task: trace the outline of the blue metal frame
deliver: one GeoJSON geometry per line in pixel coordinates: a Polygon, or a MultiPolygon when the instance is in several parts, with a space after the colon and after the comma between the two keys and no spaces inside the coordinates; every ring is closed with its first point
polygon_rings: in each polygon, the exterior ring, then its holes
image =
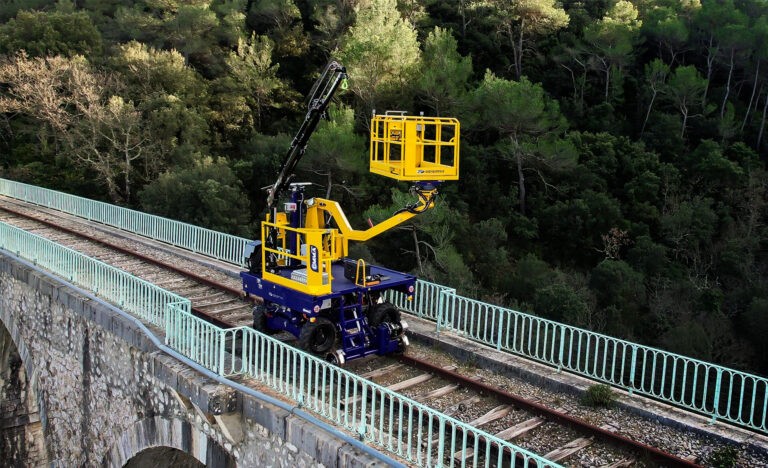
{"type": "MultiPolygon", "coordinates": [[[[267,309],[267,328],[288,331],[298,338],[301,332],[301,328],[308,320],[321,316],[328,317],[335,324],[341,338],[341,347],[347,361],[373,354],[385,355],[402,350],[400,335],[393,336],[392,330],[386,324],[381,324],[375,329],[369,325],[364,313],[363,298],[371,294],[382,294],[387,291],[399,292],[407,297],[414,294],[417,277],[378,266],[370,266],[371,275],[376,275],[381,278],[377,284],[362,286],[344,277],[344,260],[332,263],[331,277],[335,279],[332,284],[332,292],[326,295],[314,296],[266,280],[255,273],[244,271],[240,273],[244,292],[264,298],[267,309]],[[354,334],[347,331],[353,328],[360,331],[354,334]],[[354,302],[348,302],[348,298],[354,298],[354,302]]],[[[278,272],[281,276],[290,277],[291,268],[284,268],[278,272]]]]}

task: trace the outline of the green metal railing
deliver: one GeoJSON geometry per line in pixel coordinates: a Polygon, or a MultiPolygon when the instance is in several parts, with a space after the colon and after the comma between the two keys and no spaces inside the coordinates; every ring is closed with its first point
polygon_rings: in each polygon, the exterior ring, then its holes
{"type": "Polygon", "coordinates": [[[4,223],[0,222],[0,249],[13,253],[53,272],[71,282],[93,292],[97,295],[127,311],[157,326],[164,326],[170,306],[189,314],[191,301],[138,278],[126,272],[40,237],[4,223]]]}
{"type": "Polygon", "coordinates": [[[638,393],[710,416],[713,422],[718,419],[742,425],[764,433],[768,432],[766,413],[768,406],[768,379],[755,375],[654,348],[637,344],[457,295],[454,289],[419,280],[416,289],[416,300],[409,302],[403,294],[394,294],[389,298],[401,309],[435,322],[438,330],[449,330],[502,351],[522,356],[625,389],[631,393],[638,393]]]}
{"type": "MultiPolygon", "coordinates": [[[[451,288],[419,280],[414,301],[408,301],[402,296],[393,295],[390,299],[404,310],[435,322],[438,330],[450,330],[497,349],[529,358],[578,374],[710,416],[713,421],[720,420],[742,425],[763,433],[768,433],[768,379],[755,375],[574,327],[460,296],[451,288]]],[[[30,201],[90,219],[95,218],[81,214],[122,209],[119,222],[98,220],[139,234],[164,232],[155,238],[239,265],[242,261],[242,247],[249,241],[238,237],[227,243],[233,251],[226,253],[219,251],[225,244],[216,240],[211,248],[199,244],[201,237],[191,244],[185,234],[199,228],[145,214],[36,187],[0,179],[0,194],[30,201]]]]}
{"type": "Polygon", "coordinates": [[[0,248],[32,262],[78,285],[119,306],[124,310],[164,329],[166,344],[184,356],[223,376],[241,375],[252,378],[295,401],[303,408],[315,413],[352,432],[368,443],[418,466],[519,466],[556,467],[561,466],[441,413],[247,327],[223,329],[190,315],[190,301],[127,273],[41,237],[0,222],[0,248]]]}
{"type": "MultiPolygon", "coordinates": [[[[191,315],[189,301],[124,272],[42,238],[5,224],[0,224],[0,247],[29,260],[95,293],[125,310],[165,329],[167,345],[199,364],[222,375],[242,375],[254,378],[312,411],[359,435],[364,440],[420,466],[500,466],[513,457],[523,467],[534,461],[539,466],[558,466],[540,457],[442,414],[416,402],[248,328],[222,329],[191,315]],[[228,352],[233,348],[237,350],[236,355],[228,352]],[[453,457],[454,452],[467,455],[453,457]]],[[[22,198],[73,214],[90,213],[90,218],[115,226],[130,230],[132,226],[146,226],[134,220],[121,218],[119,209],[114,216],[93,216],[97,211],[82,203],[84,199],[72,201],[47,190],[41,195],[25,185],[22,198]]],[[[179,238],[171,235],[162,239],[173,243],[179,238]]],[[[159,232],[151,227],[138,233],[159,232]]],[[[100,205],[101,213],[113,212],[100,205]]]]}
{"type": "Polygon", "coordinates": [[[217,259],[238,265],[242,264],[242,252],[247,240],[227,234],[109,204],[0,178],[0,194],[70,214],[176,246],[217,259]]]}
{"type": "Polygon", "coordinates": [[[537,467],[560,466],[528,451],[455,419],[325,361],[247,327],[222,330],[222,339],[236,344],[235,351],[227,360],[224,375],[243,375],[254,379],[276,392],[299,403],[302,408],[315,413],[356,434],[362,441],[401,458],[414,465],[430,467],[473,466],[532,466],[534,461],[537,467]]]}

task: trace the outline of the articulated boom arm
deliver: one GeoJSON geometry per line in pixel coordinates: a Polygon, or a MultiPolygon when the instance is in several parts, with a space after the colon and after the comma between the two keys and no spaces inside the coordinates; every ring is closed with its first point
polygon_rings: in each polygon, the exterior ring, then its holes
{"type": "Polygon", "coordinates": [[[416,204],[402,209],[386,220],[365,230],[353,229],[337,201],[320,198],[312,198],[306,202],[307,208],[305,227],[309,229],[323,229],[327,227],[325,221],[325,214],[331,215],[340,233],[340,239],[341,245],[337,246],[337,252],[342,257],[348,255],[348,241],[365,242],[411,219],[417,215],[426,211],[433,207],[435,198],[438,192],[434,186],[430,185],[426,187],[414,187],[420,201],[416,204]]]}
{"type": "Polygon", "coordinates": [[[279,195],[289,184],[296,166],[305,153],[306,147],[310,138],[340,85],[342,86],[347,77],[345,67],[334,61],[330,61],[311,89],[308,99],[308,109],[305,119],[294,138],[280,169],[278,177],[270,189],[267,201],[268,209],[272,210],[276,199],[279,195]]]}

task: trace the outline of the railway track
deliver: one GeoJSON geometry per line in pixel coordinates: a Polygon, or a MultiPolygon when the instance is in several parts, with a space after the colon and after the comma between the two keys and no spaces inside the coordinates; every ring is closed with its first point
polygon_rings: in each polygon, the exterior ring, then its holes
{"type": "MultiPolygon", "coordinates": [[[[570,409],[566,406],[551,408],[538,401],[522,398],[470,375],[464,375],[455,367],[440,366],[408,356],[401,356],[397,359],[376,357],[350,362],[347,369],[463,422],[540,454],[553,461],[567,465],[580,466],[586,452],[599,452],[604,466],[699,466],[692,462],[633,440],[632,435],[623,435],[622,428],[607,424],[597,426],[569,415],[570,409]]],[[[160,253],[146,246],[143,242],[117,238],[106,230],[89,227],[86,221],[58,215],[0,197],[0,220],[54,241],[121,269],[191,300],[194,313],[223,327],[252,325],[252,304],[244,299],[237,280],[220,273],[208,271],[192,260],[165,252],[160,253]]],[[[443,454],[447,465],[471,464],[489,455],[481,443],[465,451],[443,454]]],[[[382,400],[382,411],[399,411],[394,407],[385,408],[388,403],[382,400]]],[[[415,443],[436,445],[435,441],[422,440],[415,443]]],[[[414,423],[404,414],[403,423],[414,423]]],[[[369,394],[368,399],[384,397],[369,394]]]]}
{"type": "Polygon", "coordinates": [[[86,228],[71,220],[38,214],[28,208],[16,204],[12,206],[5,199],[0,206],[0,221],[48,239],[130,273],[137,277],[191,300],[193,314],[225,328],[252,325],[252,303],[245,300],[239,288],[228,281],[224,283],[222,278],[216,279],[199,273],[199,267],[185,259],[167,254],[151,253],[143,243],[111,239],[102,231],[86,228]]]}
{"type": "MultiPolygon", "coordinates": [[[[373,358],[369,362],[351,363],[351,370],[366,378],[491,434],[542,455],[549,460],[569,466],[595,466],[582,460],[604,460],[599,466],[612,467],[645,466],[688,467],[701,466],[693,462],[636,441],[622,433],[622,428],[613,424],[594,425],[570,415],[571,408],[565,403],[552,409],[538,400],[527,399],[485,382],[480,376],[463,374],[456,365],[442,366],[424,359],[404,355],[396,358],[373,358]]],[[[471,465],[478,453],[483,456],[485,448],[481,443],[476,449],[454,452],[448,456],[458,466],[471,465]]]]}

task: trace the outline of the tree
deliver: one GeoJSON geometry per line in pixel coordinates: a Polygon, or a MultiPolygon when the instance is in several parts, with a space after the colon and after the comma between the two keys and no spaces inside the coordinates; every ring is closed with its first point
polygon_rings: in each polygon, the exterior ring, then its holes
{"type": "Polygon", "coordinates": [[[744,170],[734,161],[729,160],[724,154],[723,149],[719,144],[711,140],[702,140],[686,159],[689,161],[688,180],[689,184],[694,187],[697,194],[715,196],[722,195],[725,191],[744,185],[744,170]]]}
{"type": "Polygon", "coordinates": [[[16,16],[18,12],[25,10],[29,11],[41,9],[44,7],[53,5],[57,0],[6,0],[0,4],[0,23],[4,23],[10,19],[16,16]]]}
{"type": "MultiPolygon", "coordinates": [[[[752,52],[752,62],[754,65],[754,73],[752,89],[748,105],[741,127],[742,132],[749,120],[753,102],[757,108],[757,102],[755,101],[756,93],[760,79],[760,71],[763,60],[768,59],[768,14],[756,19],[750,30],[753,42],[749,48],[752,52]]],[[[759,101],[759,94],[757,94],[758,99],[759,101]]]]}
{"type": "MultiPolygon", "coordinates": [[[[142,160],[155,157],[154,145],[148,134],[149,130],[133,102],[123,100],[116,92],[121,86],[114,76],[92,71],[83,57],[68,58],[58,57],[31,59],[22,52],[0,63],[0,79],[9,86],[6,95],[0,98],[0,112],[18,113],[31,117],[49,129],[63,153],[78,163],[95,171],[114,202],[130,202],[134,183],[135,164],[142,160]]],[[[49,134],[44,131],[41,136],[49,134]]]]}
{"type": "Polygon", "coordinates": [[[402,19],[397,9],[396,0],[372,0],[367,4],[358,6],[356,21],[344,38],[341,47],[334,53],[347,68],[351,78],[349,87],[362,102],[367,111],[374,107],[382,94],[397,87],[405,87],[416,70],[420,58],[420,54],[415,30],[410,23],[402,19]]]}
{"type": "Polygon", "coordinates": [[[523,77],[517,82],[496,77],[492,72],[487,71],[483,81],[472,94],[472,103],[477,119],[475,125],[480,128],[495,130],[508,140],[508,150],[516,164],[518,181],[519,209],[522,214],[526,214],[526,196],[525,171],[534,161],[555,168],[565,168],[575,163],[575,155],[567,145],[557,140],[565,128],[565,122],[560,113],[558,104],[546,95],[541,85],[532,83],[523,77]]]}
{"type": "Polygon", "coordinates": [[[139,194],[143,210],[152,213],[215,230],[247,237],[253,236],[253,228],[249,220],[250,209],[248,199],[244,195],[242,185],[226,162],[222,160],[214,161],[209,158],[203,158],[193,167],[163,174],[144,188],[139,194]]]}
{"type": "Polygon", "coordinates": [[[723,25],[715,31],[715,35],[722,48],[723,48],[728,61],[728,74],[720,114],[721,121],[724,118],[726,107],[730,93],[734,70],[736,65],[736,57],[750,42],[752,38],[749,36],[748,25],[748,20],[745,14],[736,9],[732,14],[729,22],[723,25]]]}
{"type": "Polygon", "coordinates": [[[234,7],[230,2],[213,4],[210,0],[138,0],[131,6],[119,7],[114,15],[116,25],[122,40],[134,39],[161,48],[173,48],[181,52],[187,63],[192,63],[204,74],[215,75],[220,72],[220,61],[222,46],[227,47],[240,36],[241,29],[237,22],[243,18],[240,12],[245,7],[244,0],[236,0],[234,7]]]}
{"type": "Polygon", "coordinates": [[[510,282],[509,273],[512,269],[507,248],[508,238],[504,222],[496,217],[477,221],[458,226],[459,232],[455,241],[455,245],[460,252],[465,263],[489,294],[493,294],[499,291],[505,291],[508,287],[510,282]],[[483,242],[478,242],[479,238],[483,242]]]}
{"type": "Polygon", "coordinates": [[[752,301],[747,312],[746,312],[743,320],[745,325],[744,329],[757,351],[759,361],[763,368],[768,368],[768,345],[764,338],[768,332],[768,299],[759,297],[755,297],[752,301]]]}
{"type": "Polygon", "coordinates": [[[121,40],[121,32],[118,27],[115,20],[115,16],[119,8],[123,6],[126,2],[122,0],[77,0],[78,9],[87,13],[92,19],[97,28],[101,31],[105,41],[121,40]]]}
{"type": "MultiPolygon", "coordinates": [[[[404,253],[415,261],[415,271],[421,276],[428,280],[450,285],[463,290],[477,292],[476,282],[472,274],[454,245],[454,240],[460,226],[468,221],[461,213],[454,209],[444,200],[440,200],[433,208],[400,225],[398,232],[407,231],[411,233],[412,242],[400,242],[401,247],[399,252],[393,251],[391,247],[386,250],[387,255],[393,260],[404,253]]],[[[363,212],[363,217],[369,219],[374,223],[387,219],[395,212],[414,201],[413,196],[392,188],[392,203],[386,206],[374,205],[363,212]]],[[[393,240],[395,234],[388,233],[381,237],[386,238],[389,244],[396,244],[393,240]]],[[[413,263],[409,266],[403,265],[404,268],[413,268],[413,263]]]]}
{"type": "Polygon", "coordinates": [[[351,108],[343,107],[329,109],[329,121],[320,123],[307,149],[302,166],[313,168],[313,172],[326,177],[326,198],[330,198],[332,189],[337,186],[349,192],[354,192],[348,185],[352,177],[358,177],[367,172],[367,160],[366,141],[362,136],[354,133],[354,112],[351,108]]]}
{"type": "Polygon", "coordinates": [[[551,34],[567,26],[569,22],[569,16],[563,9],[559,7],[555,0],[521,0],[512,2],[503,0],[487,0],[479,5],[490,4],[494,20],[497,24],[497,32],[508,40],[513,52],[515,78],[520,79],[523,74],[522,62],[524,54],[530,48],[534,38],[551,34]]]}
{"type": "Polygon", "coordinates": [[[354,0],[313,0],[310,3],[312,9],[311,18],[316,24],[316,28],[320,36],[316,43],[322,50],[330,54],[333,51],[338,50],[341,45],[343,36],[354,23],[355,19],[355,7],[358,1],[354,0]]]}
{"type": "Polygon", "coordinates": [[[51,12],[35,11],[19,11],[15,18],[0,26],[0,52],[11,54],[23,49],[31,56],[40,56],[61,55],[71,57],[77,55],[93,56],[99,54],[102,48],[102,40],[101,35],[94,25],[87,13],[82,11],[74,12],[55,11],[51,12]]]}
{"type": "Polygon", "coordinates": [[[432,110],[436,116],[447,115],[451,112],[466,94],[467,83],[472,73],[472,65],[470,57],[462,57],[457,50],[457,42],[448,30],[436,27],[427,37],[424,43],[423,59],[417,81],[417,92],[432,110]]]}
{"type": "Polygon", "coordinates": [[[641,14],[643,18],[643,32],[651,39],[658,44],[660,58],[665,51],[669,56],[668,62],[670,66],[674,66],[678,55],[686,51],[689,45],[690,31],[690,25],[694,14],[700,7],[698,1],[685,2],[677,0],[666,2],[648,2],[641,14]]]}
{"type": "Polygon", "coordinates": [[[209,52],[210,45],[215,43],[213,35],[215,29],[219,26],[219,22],[214,12],[205,5],[181,5],[174,15],[164,24],[163,33],[170,46],[180,51],[188,64],[191,55],[209,52]]]}
{"type": "Polygon", "coordinates": [[[629,250],[627,256],[628,263],[636,270],[644,274],[647,279],[657,278],[669,275],[670,263],[667,254],[667,248],[655,242],[648,236],[641,236],[636,239],[634,244],[629,250]]]}
{"type": "Polygon", "coordinates": [[[705,111],[702,107],[707,87],[707,80],[701,76],[694,65],[676,67],[669,79],[666,87],[667,95],[679,110],[683,117],[681,126],[680,137],[683,138],[687,126],[688,118],[703,114],[690,114],[697,109],[705,111]]]}
{"type": "Polygon", "coordinates": [[[569,286],[563,283],[554,283],[541,288],[536,291],[534,299],[534,309],[536,313],[546,318],[557,321],[563,321],[578,326],[584,326],[589,320],[590,311],[587,303],[579,293],[569,286]]]}
{"type": "Polygon", "coordinates": [[[604,260],[591,271],[589,281],[589,286],[597,298],[597,305],[607,310],[614,320],[610,323],[612,333],[618,333],[631,336],[638,332],[646,303],[645,287],[643,283],[643,276],[624,261],[618,260],[604,260]]]}
{"type": "Polygon", "coordinates": [[[714,234],[716,233],[718,217],[713,208],[713,200],[709,198],[696,197],[690,201],[674,202],[670,208],[661,218],[661,229],[666,243],[670,246],[674,259],[681,262],[689,268],[689,279],[695,288],[701,290],[711,286],[710,280],[714,261],[714,253],[711,248],[714,234]]]}
{"type": "Polygon", "coordinates": [[[651,91],[651,95],[647,110],[640,134],[642,135],[644,132],[655,101],[660,91],[664,89],[665,83],[670,70],[669,66],[659,59],[654,59],[651,63],[646,65],[645,70],[646,79],[651,91]]]}
{"type": "Polygon", "coordinates": [[[511,296],[522,303],[533,302],[537,291],[555,283],[557,279],[557,274],[546,262],[533,253],[528,253],[519,258],[514,266],[513,272],[508,292],[511,296]]]}
{"type": "Polygon", "coordinates": [[[604,98],[607,103],[609,99],[609,91],[611,87],[611,76],[620,77],[623,69],[628,63],[639,35],[639,29],[643,22],[638,19],[638,12],[634,5],[626,0],[618,0],[601,20],[587,26],[584,31],[584,40],[593,47],[594,66],[604,74],[605,85],[604,90],[604,98]]]}
{"type": "Polygon", "coordinates": [[[300,56],[308,50],[310,45],[308,37],[303,30],[301,13],[293,0],[259,0],[249,2],[251,7],[248,13],[249,23],[254,31],[267,32],[275,47],[275,51],[278,56],[300,56]]]}
{"type": "Polygon", "coordinates": [[[213,114],[209,109],[209,83],[187,65],[180,52],[162,50],[134,41],[119,45],[110,59],[110,65],[119,75],[120,81],[125,85],[120,89],[121,97],[135,103],[142,115],[143,123],[150,130],[156,156],[145,161],[152,167],[146,173],[156,175],[165,170],[167,164],[189,164],[196,153],[200,153],[210,141],[210,128],[204,117],[213,114]]]}
{"type": "Polygon", "coordinates": [[[273,184],[292,139],[294,135],[280,134],[271,136],[253,132],[242,144],[243,148],[241,158],[232,162],[232,167],[238,178],[242,181],[252,206],[252,216],[261,218],[266,204],[267,194],[262,188],[273,184]]]}
{"type": "Polygon", "coordinates": [[[702,98],[702,105],[706,105],[707,98],[715,63],[724,48],[720,41],[727,36],[726,30],[731,28],[727,26],[732,23],[740,24],[743,14],[736,7],[733,0],[702,0],[702,6],[694,17],[694,25],[697,29],[697,36],[706,50],[706,62],[707,66],[706,83],[702,98]]]}
{"type": "Polygon", "coordinates": [[[614,228],[625,229],[627,223],[622,216],[620,202],[606,193],[585,189],[581,195],[551,203],[542,209],[537,215],[540,236],[548,254],[548,258],[557,258],[560,262],[582,267],[591,265],[605,257],[605,246],[603,236],[614,228]]]}
{"type": "Polygon", "coordinates": [[[574,44],[561,43],[557,50],[558,52],[553,56],[553,60],[562,67],[567,70],[570,76],[573,89],[572,99],[577,115],[583,115],[585,108],[585,92],[588,82],[588,71],[590,70],[589,53],[587,46],[580,41],[573,39],[574,44]]]}
{"type": "Polygon", "coordinates": [[[218,89],[214,105],[217,111],[215,117],[228,131],[260,129],[267,111],[273,107],[281,107],[285,101],[291,102],[292,97],[285,84],[278,76],[279,65],[272,62],[273,43],[268,37],[252,35],[248,40],[240,38],[234,51],[230,51],[225,60],[228,73],[214,82],[218,89]]]}
{"type": "Polygon", "coordinates": [[[207,83],[195,70],[187,65],[183,56],[176,50],[162,50],[137,41],[131,41],[117,46],[111,57],[110,64],[112,69],[118,72],[126,86],[130,97],[135,100],[144,100],[161,95],[172,95],[191,106],[202,105],[207,92],[207,83]]]}

